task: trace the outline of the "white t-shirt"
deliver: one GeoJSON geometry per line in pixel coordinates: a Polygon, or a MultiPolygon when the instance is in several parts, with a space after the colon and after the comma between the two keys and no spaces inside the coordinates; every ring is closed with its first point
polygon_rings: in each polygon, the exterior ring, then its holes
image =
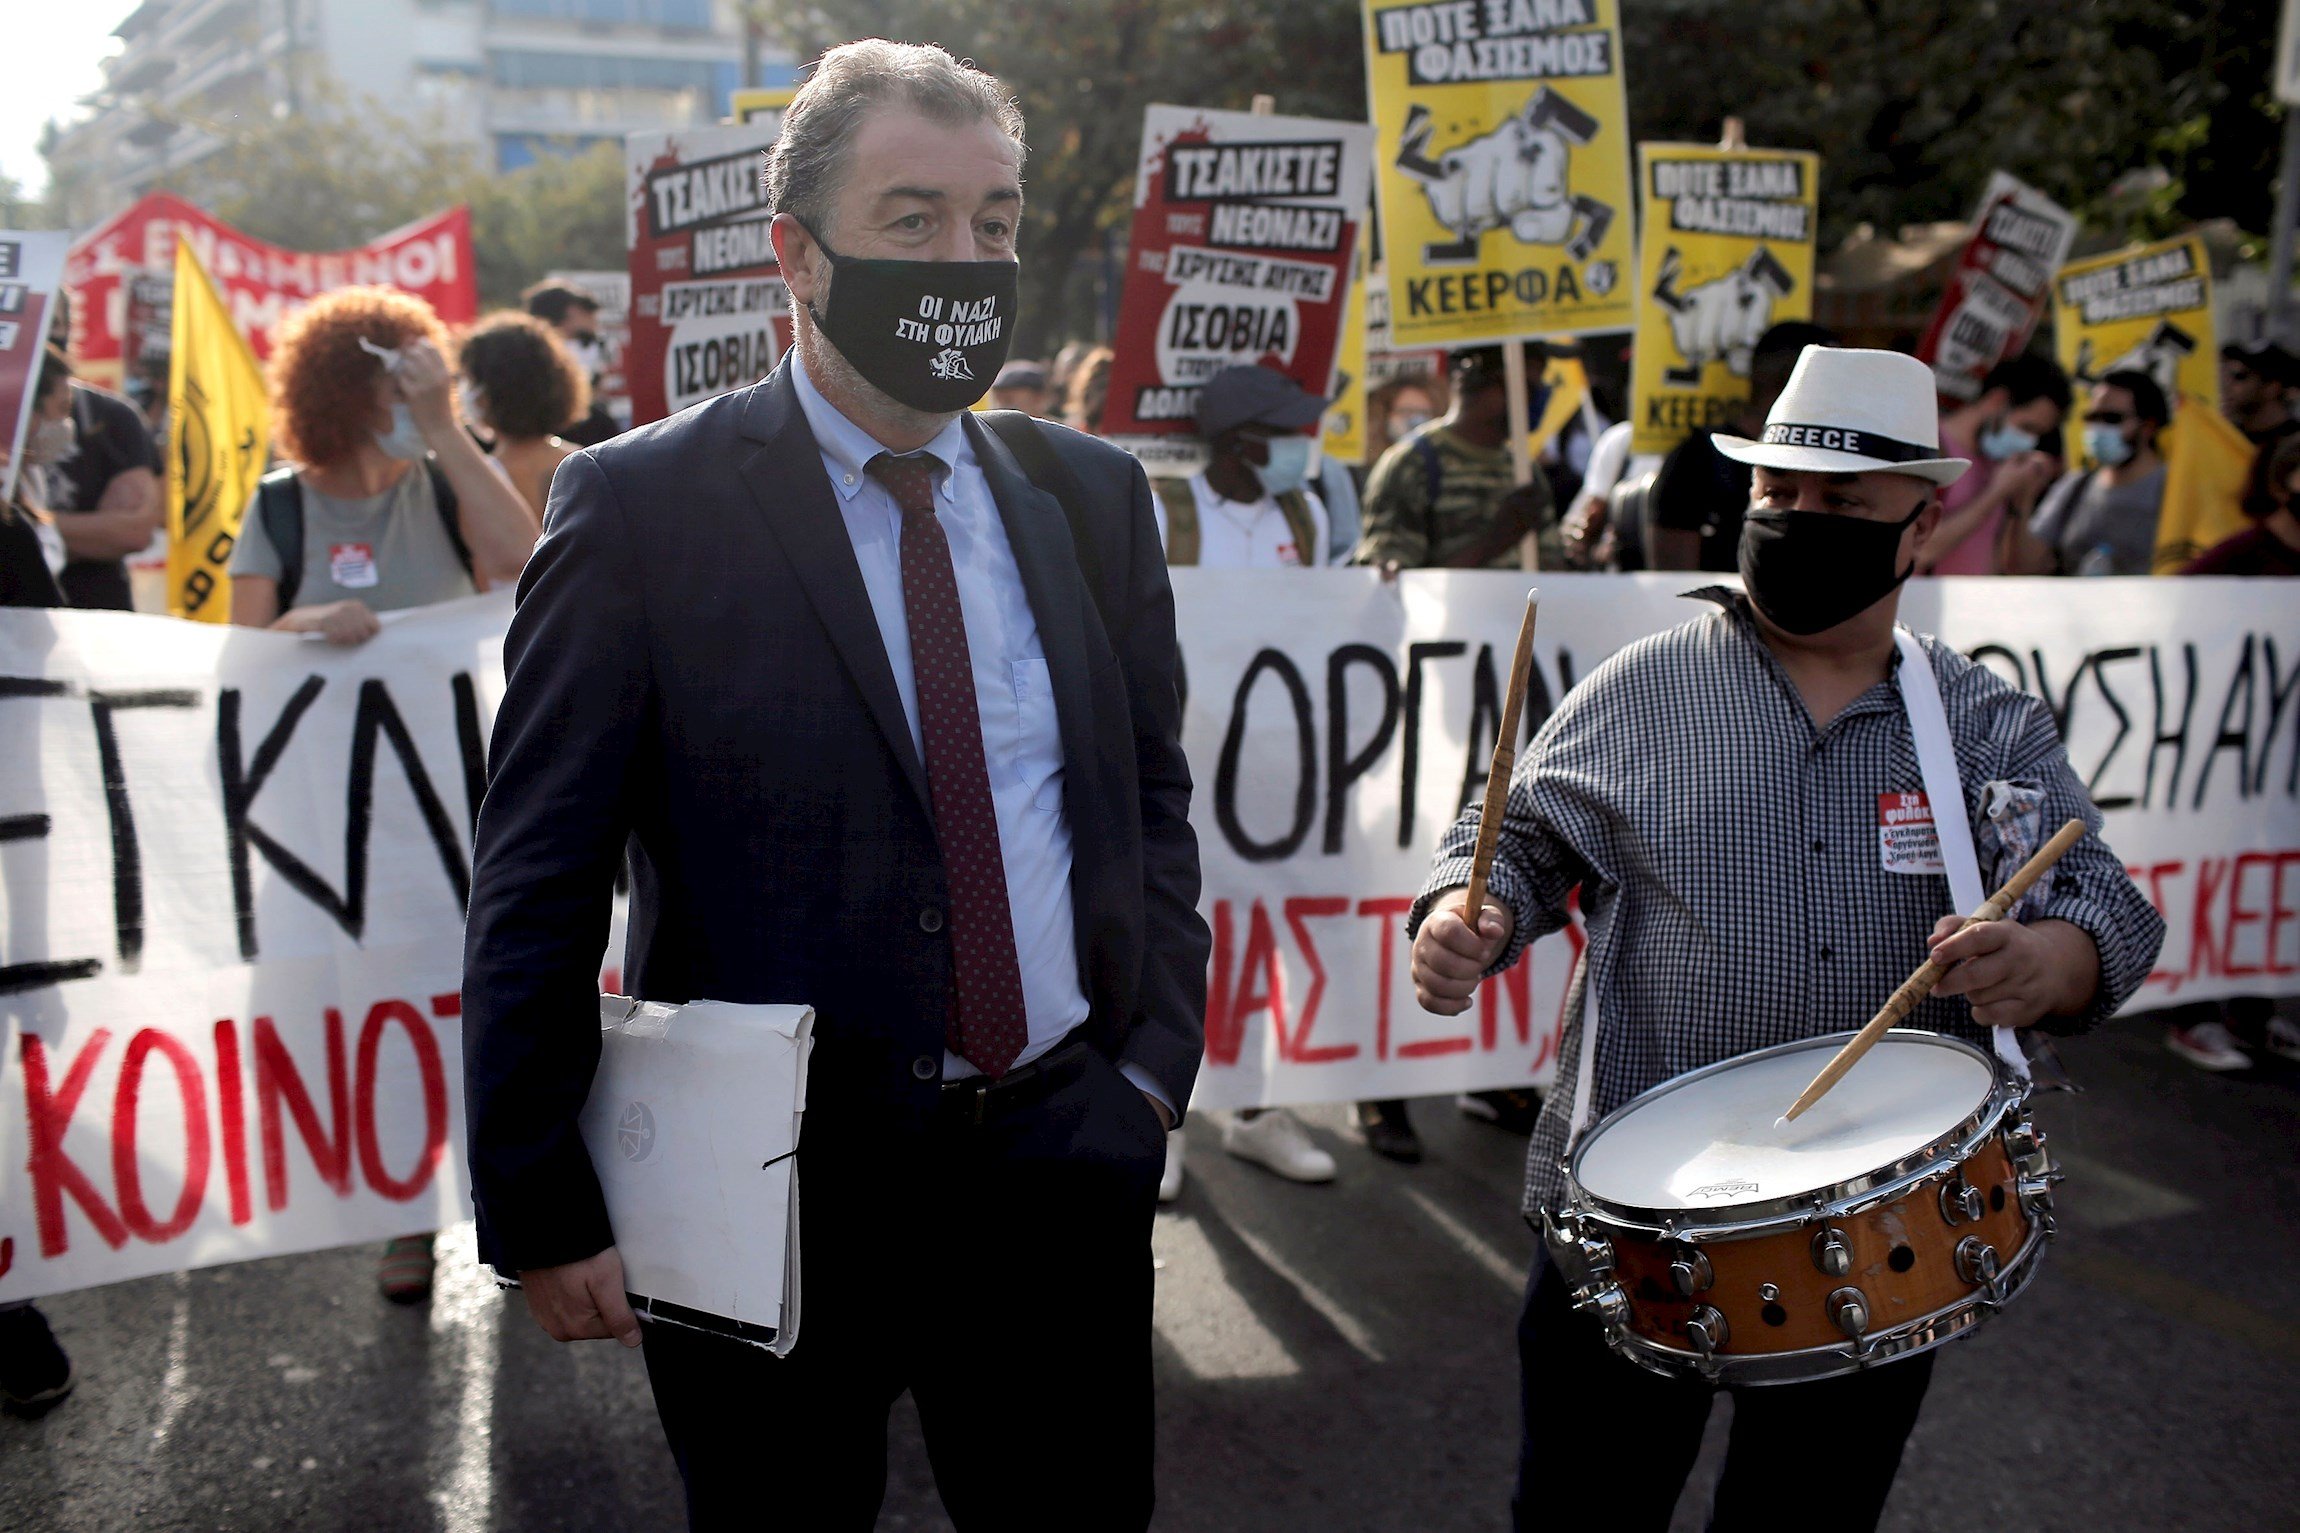
{"type": "MultiPolygon", "coordinates": [[[[1328,514],[1316,491],[1306,486],[1300,491],[1308,505],[1316,534],[1311,550],[1297,550],[1292,529],[1274,497],[1266,496],[1251,505],[1230,501],[1213,490],[1202,471],[1188,481],[1198,509],[1200,538],[1199,567],[1264,568],[1322,567],[1327,564],[1331,533],[1328,514]]],[[[1153,498],[1162,546],[1168,537],[1164,504],[1153,498]]]]}

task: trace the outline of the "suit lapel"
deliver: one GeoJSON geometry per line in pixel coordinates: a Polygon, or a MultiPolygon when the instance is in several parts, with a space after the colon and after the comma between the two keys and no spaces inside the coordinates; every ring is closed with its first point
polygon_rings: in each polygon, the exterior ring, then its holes
{"type": "Polygon", "coordinates": [[[1060,504],[1026,477],[1006,446],[970,416],[963,418],[967,434],[1001,516],[1038,630],[1054,694],[1065,763],[1065,796],[1074,838],[1087,835],[1095,820],[1076,799],[1082,785],[1092,779],[1093,719],[1088,672],[1088,646],[1082,604],[1086,598],[1068,522],[1060,504]]]}
{"type": "Polygon", "coordinates": [[[920,801],[931,815],[931,800],[924,768],[916,751],[879,628],[841,512],[821,462],[820,450],[799,406],[787,362],[753,390],[742,411],[742,435],[762,445],[745,459],[740,471],[769,528],[780,541],[836,651],[920,801]]]}

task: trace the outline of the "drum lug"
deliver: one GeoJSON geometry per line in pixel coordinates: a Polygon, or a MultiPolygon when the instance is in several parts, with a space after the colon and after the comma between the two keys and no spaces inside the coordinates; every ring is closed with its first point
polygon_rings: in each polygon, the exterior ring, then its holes
{"type": "Polygon", "coordinates": [[[2049,1215],[2054,1205],[2052,1183],[2060,1178],[2055,1174],[2024,1174],[2017,1179],[2017,1195],[2022,1210],[2031,1217],[2049,1215]]]}
{"type": "Polygon", "coordinates": [[[1618,1283],[1609,1281],[1598,1285],[1574,1289],[1572,1308],[1577,1312],[1591,1315],[1598,1320],[1610,1339],[1625,1335],[1630,1315],[1630,1306],[1625,1292],[1618,1283]]]}
{"type": "Polygon", "coordinates": [[[1811,1245],[1812,1258],[1818,1270],[1827,1276],[1841,1278],[1850,1274],[1852,1262],[1852,1252],[1850,1242],[1840,1230],[1824,1226],[1815,1233],[1811,1245]]]}
{"type": "Polygon", "coordinates": [[[1728,1344],[1730,1332],[1726,1319],[1720,1311],[1712,1306],[1704,1304],[1696,1307],[1686,1323],[1686,1334],[1694,1349],[1706,1356],[1722,1350],[1728,1344]]]}
{"type": "Polygon", "coordinates": [[[1669,1268],[1670,1277],[1677,1291],[1682,1297],[1691,1298],[1713,1285],[1713,1269],[1707,1256],[1696,1248],[1686,1247],[1681,1249],[1669,1268]]]}
{"type": "Polygon", "coordinates": [[[1995,1247],[1976,1236],[1967,1236],[1958,1243],[1954,1256],[1956,1270],[1963,1280],[1976,1286],[1993,1284],[1999,1272],[1999,1258],[1995,1247]]]}
{"type": "Polygon", "coordinates": [[[2024,1178],[2034,1176],[2057,1176],[2057,1170],[2046,1147],[2046,1136],[2031,1122],[2024,1119],[2006,1132],[2005,1144],[2016,1171],[2024,1178]]]}
{"type": "Polygon", "coordinates": [[[1570,1213],[1552,1214],[1544,1211],[1544,1236],[1550,1257],[1575,1293],[1582,1294],[1610,1279],[1614,1269],[1614,1249],[1609,1240],[1587,1234],[1583,1222],[1570,1213]]]}
{"type": "Polygon", "coordinates": [[[1939,1196],[1940,1210],[1945,1223],[1953,1227],[1961,1223],[1978,1223],[1985,1213],[1986,1205],[1981,1191],[1967,1180],[1960,1171],[1942,1186],[1939,1196]]]}
{"type": "Polygon", "coordinates": [[[1865,1296],[1859,1288],[1847,1286],[1834,1290],[1826,1299],[1826,1311],[1830,1319],[1847,1336],[1856,1339],[1864,1335],[1870,1324],[1869,1306],[1865,1296]]]}

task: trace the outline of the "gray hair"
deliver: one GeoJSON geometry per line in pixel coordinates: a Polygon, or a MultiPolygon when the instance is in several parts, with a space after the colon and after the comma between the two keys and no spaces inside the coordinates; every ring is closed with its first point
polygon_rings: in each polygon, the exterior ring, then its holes
{"type": "Polygon", "coordinates": [[[785,113],[780,135],[769,155],[763,179],[769,203],[777,213],[789,213],[818,234],[825,231],[852,140],[870,109],[895,102],[939,123],[960,127],[990,120],[1022,150],[1024,122],[1017,102],[995,77],[939,47],[870,39],[839,45],[823,55],[785,113]]]}

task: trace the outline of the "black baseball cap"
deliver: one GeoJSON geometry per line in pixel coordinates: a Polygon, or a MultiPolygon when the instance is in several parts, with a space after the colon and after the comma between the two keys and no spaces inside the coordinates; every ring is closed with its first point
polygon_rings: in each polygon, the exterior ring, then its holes
{"type": "Polygon", "coordinates": [[[1251,423],[1264,424],[1283,431],[1299,430],[1319,420],[1330,402],[1307,391],[1286,374],[1258,364],[1228,368],[1213,375],[1200,389],[1193,409],[1199,433],[1209,441],[1236,427],[1251,423]]]}
{"type": "Polygon", "coordinates": [[[2248,343],[2230,342],[2223,345],[2221,353],[2222,358],[2236,360],[2263,378],[2287,386],[2300,385],[2300,358],[2274,339],[2265,337],[2248,343]]]}

